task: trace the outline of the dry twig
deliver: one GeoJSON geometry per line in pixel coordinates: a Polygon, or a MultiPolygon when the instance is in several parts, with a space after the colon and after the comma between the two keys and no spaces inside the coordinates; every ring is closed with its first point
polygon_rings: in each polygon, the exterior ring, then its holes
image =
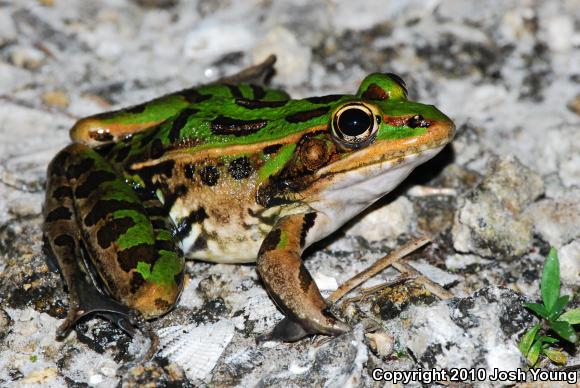
{"type": "Polygon", "coordinates": [[[343,284],[329,296],[328,301],[333,304],[335,303],[345,295],[364,282],[377,274],[403,257],[413,252],[431,241],[429,238],[424,237],[420,237],[406,244],[392,252],[388,255],[378,260],[368,268],[354,276],[343,284]]]}

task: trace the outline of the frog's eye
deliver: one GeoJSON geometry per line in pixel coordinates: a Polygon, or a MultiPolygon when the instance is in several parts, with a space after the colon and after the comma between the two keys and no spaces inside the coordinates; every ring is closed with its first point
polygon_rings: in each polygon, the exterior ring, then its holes
{"type": "Polygon", "coordinates": [[[380,116],[375,114],[369,106],[361,103],[353,103],[342,106],[334,114],[331,125],[332,134],[338,142],[347,147],[352,148],[359,148],[368,144],[374,140],[380,124],[380,116]]]}

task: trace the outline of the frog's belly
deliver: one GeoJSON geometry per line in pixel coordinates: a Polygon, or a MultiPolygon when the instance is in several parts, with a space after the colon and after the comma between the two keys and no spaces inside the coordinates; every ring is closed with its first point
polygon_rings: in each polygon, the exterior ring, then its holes
{"type": "Polygon", "coordinates": [[[195,259],[219,263],[246,263],[255,262],[260,247],[265,235],[271,227],[267,225],[256,225],[248,227],[244,224],[231,223],[224,225],[212,225],[212,222],[206,221],[203,226],[205,230],[199,224],[193,225],[190,234],[181,241],[181,247],[186,257],[190,259],[195,259]],[[209,233],[205,232],[207,230],[216,231],[209,233]]]}
{"type": "Polygon", "coordinates": [[[181,207],[179,203],[171,209],[170,216],[177,225],[183,225],[186,219],[185,233],[180,233],[178,228],[178,241],[186,258],[195,259],[219,263],[244,263],[255,262],[260,247],[265,237],[270,231],[277,214],[275,210],[270,209],[266,212],[256,206],[252,207],[239,204],[237,198],[231,198],[218,205],[205,205],[188,202],[186,207],[181,207]],[[199,216],[201,209],[203,209],[203,216],[199,216]]]}

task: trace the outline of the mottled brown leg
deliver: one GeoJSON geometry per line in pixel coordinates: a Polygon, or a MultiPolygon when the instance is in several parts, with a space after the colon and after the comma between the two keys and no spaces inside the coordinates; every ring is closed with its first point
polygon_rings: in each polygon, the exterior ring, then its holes
{"type": "Polygon", "coordinates": [[[257,269],[270,296],[286,316],[270,334],[260,339],[274,339],[286,341],[295,341],[312,334],[338,335],[349,330],[348,325],[336,319],[329,311],[327,302],[322,297],[316,284],[302,262],[301,257],[303,246],[303,237],[307,231],[302,230],[310,224],[305,221],[306,214],[286,216],[279,221],[265,239],[260,249],[257,260],[257,269]]]}
{"type": "Polygon", "coordinates": [[[67,316],[64,322],[57,330],[57,339],[63,340],[79,320],[89,315],[94,314],[100,315],[110,320],[131,335],[135,332],[131,322],[131,310],[120,304],[96,289],[95,283],[91,280],[89,271],[82,259],[83,255],[81,245],[82,237],[77,223],[76,212],[73,200],[73,190],[64,171],[71,154],[66,151],[61,151],[49,166],[46,201],[44,208],[45,223],[43,227],[45,247],[50,259],[55,261],[67,285],[69,294],[69,308],[67,316]]]}

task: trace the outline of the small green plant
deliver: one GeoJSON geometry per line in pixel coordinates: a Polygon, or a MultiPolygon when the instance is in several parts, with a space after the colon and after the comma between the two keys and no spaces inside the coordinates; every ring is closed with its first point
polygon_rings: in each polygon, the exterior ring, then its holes
{"type": "Polygon", "coordinates": [[[536,303],[524,303],[525,307],[531,310],[545,321],[535,325],[522,336],[519,345],[519,349],[526,358],[530,366],[534,366],[542,353],[554,363],[565,364],[567,360],[565,354],[553,346],[559,343],[561,339],[574,343],[579,339],[572,325],[580,324],[580,307],[563,313],[564,309],[571,299],[569,295],[560,296],[560,272],[557,251],[552,247],[545,261],[541,281],[541,290],[542,304],[536,303]],[[559,338],[545,335],[550,329],[559,338]]]}

